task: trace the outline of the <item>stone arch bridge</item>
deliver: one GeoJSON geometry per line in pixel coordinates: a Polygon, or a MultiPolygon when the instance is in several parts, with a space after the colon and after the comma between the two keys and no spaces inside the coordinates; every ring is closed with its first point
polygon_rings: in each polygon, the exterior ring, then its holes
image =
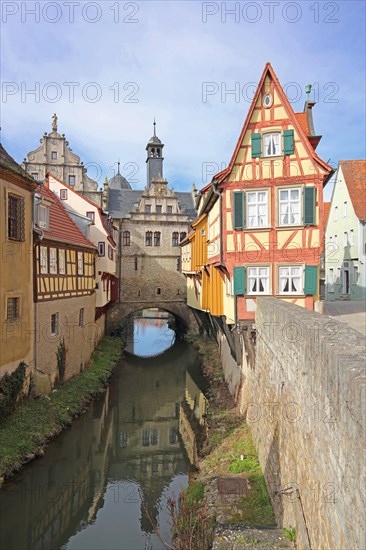
{"type": "Polygon", "coordinates": [[[107,311],[107,321],[106,332],[109,334],[120,327],[123,326],[127,319],[130,315],[143,309],[156,308],[163,310],[171,314],[175,317],[178,332],[182,334],[197,334],[199,329],[198,321],[192,309],[188,306],[184,300],[165,300],[153,301],[125,301],[116,303],[107,311]]]}

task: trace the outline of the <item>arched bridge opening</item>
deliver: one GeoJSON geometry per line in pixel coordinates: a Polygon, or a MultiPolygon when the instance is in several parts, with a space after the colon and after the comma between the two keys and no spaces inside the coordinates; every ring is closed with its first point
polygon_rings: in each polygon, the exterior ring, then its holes
{"type": "Polygon", "coordinates": [[[129,321],[132,315],[140,311],[150,309],[158,309],[166,312],[174,317],[175,321],[175,329],[177,337],[187,334],[197,334],[199,330],[199,325],[193,310],[184,302],[163,302],[159,303],[153,302],[122,302],[114,304],[109,310],[107,314],[107,324],[106,328],[107,334],[121,333],[129,321]]]}

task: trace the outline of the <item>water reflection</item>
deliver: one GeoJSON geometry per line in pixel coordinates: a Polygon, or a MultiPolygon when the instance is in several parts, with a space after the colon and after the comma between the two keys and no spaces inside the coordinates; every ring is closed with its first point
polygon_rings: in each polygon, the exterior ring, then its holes
{"type": "Polygon", "coordinates": [[[179,342],[161,356],[147,359],[127,355],[120,363],[105,394],[94,402],[88,414],[74,422],[73,426],[49,445],[45,457],[28,466],[0,491],[0,547],[9,550],[46,550],[62,548],[66,550],[120,549],[124,550],[164,549],[163,545],[154,532],[154,525],[158,524],[161,536],[167,541],[171,536],[165,501],[171,495],[177,495],[188,479],[189,463],[187,455],[194,461],[194,434],[204,415],[205,401],[200,391],[199,368],[196,352],[183,342],[179,342]]]}
{"type": "Polygon", "coordinates": [[[175,341],[175,332],[171,329],[172,317],[166,312],[156,310],[146,309],[131,317],[130,322],[126,328],[126,351],[132,354],[142,357],[146,357],[155,356],[162,353],[171,347],[175,341]]]}

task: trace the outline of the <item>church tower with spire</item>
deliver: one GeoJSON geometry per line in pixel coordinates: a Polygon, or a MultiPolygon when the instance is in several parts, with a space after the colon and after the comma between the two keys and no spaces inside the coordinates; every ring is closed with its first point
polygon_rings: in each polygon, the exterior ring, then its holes
{"type": "Polygon", "coordinates": [[[153,135],[150,139],[146,147],[147,155],[146,164],[147,162],[147,184],[148,188],[151,184],[151,181],[159,177],[163,179],[163,157],[162,152],[164,145],[161,141],[156,135],[156,123],[154,118],[154,131],[153,135]]]}

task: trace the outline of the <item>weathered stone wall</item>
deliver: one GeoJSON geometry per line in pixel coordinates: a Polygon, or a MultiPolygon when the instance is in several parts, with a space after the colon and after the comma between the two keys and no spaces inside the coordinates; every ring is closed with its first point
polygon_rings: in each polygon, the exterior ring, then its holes
{"type": "Polygon", "coordinates": [[[52,389],[58,376],[58,372],[56,352],[61,341],[65,340],[66,352],[65,380],[77,374],[87,366],[99,338],[98,331],[100,327],[94,322],[95,308],[95,294],[87,296],[60,300],[45,301],[35,304],[36,310],[36,319],[38,338],[36,345],[35,369],[34,376],[37,394],[47,393],[52,389]],[[57,335],[51,335],[51,315],[59,313],[59,326],[57,335]],[[79,313],[81,308],[84,308],[84,321],[83,326],[79,326],[79,313]]]}
{"type": "Polygon", "coordinates": [[[176,319],[178,331],[184,333],[197,334],[199,326],[197,320],[192,310],[186,304],[183,300],[161,300],[161,302],[144,300],[144,301],[130,300],[122,303],[117,303],[110,308],[107,312],[107,321],[106,332],[109,334],[118,328],[122,327],[127,320],[128,316],[143,309],[154,308],[158,308],[166,311],[172,314],[176,319]]]}
{"type": "Polygon", "coordinates": [[[285,527],[296,526],[298,548],[310,548],[318,550],[366,548],[364,507],[366,400],[365,342],[363,336],[344,324],[297,306],[270,298],[259,298],[257,302],[256,323],[257,336],[255,365],[243,367],[242,407],[251,428],[278,522],[285,527]]]}

